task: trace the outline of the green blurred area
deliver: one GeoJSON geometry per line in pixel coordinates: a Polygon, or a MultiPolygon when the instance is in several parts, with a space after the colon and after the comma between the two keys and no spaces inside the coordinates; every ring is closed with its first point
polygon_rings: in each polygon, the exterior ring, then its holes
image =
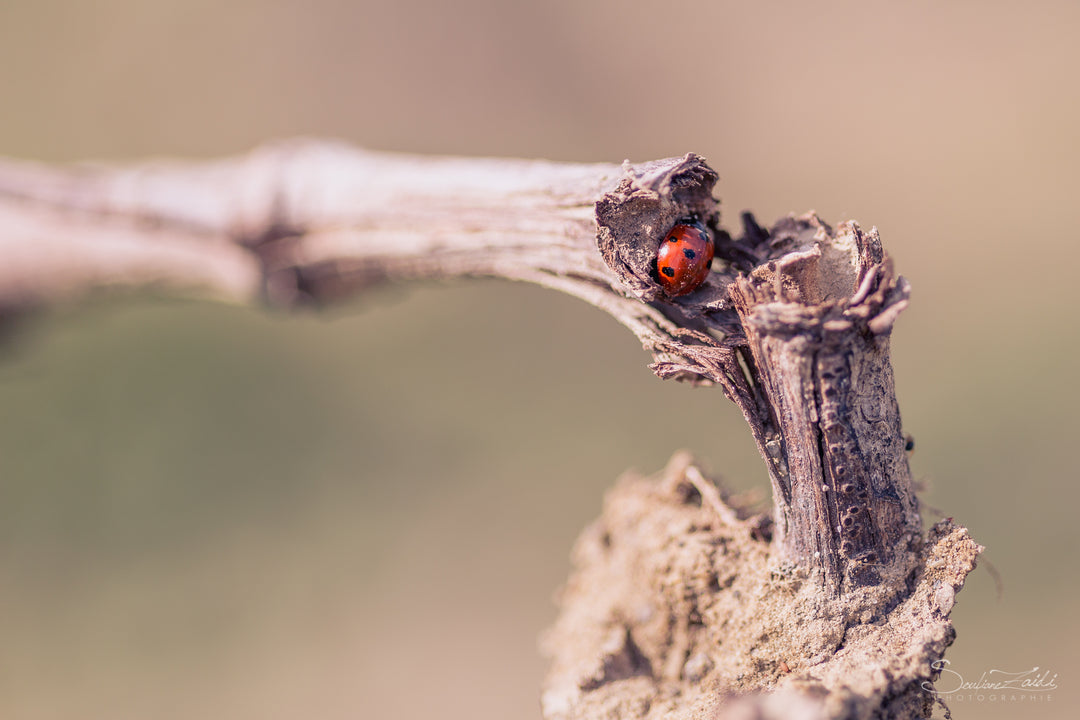
{"type": "MultiPolygon", "coordinates": [[[[1076,549],[1078,545],[1074,358],[1080,346],[1073,302],[1080,139],[1080,5],[995,2],[759,4],[696,2],[401,3],[295,2],[23,2],[0,3],[0,154],[53,161],[231,154],[283,135],[335,136],[376,149],[618,162],[700,152],[717,168],[728,223],[747,207],[764,221],[815,207],[825,219],[875,225],[915,292],[893,341],[899,398],[926,504],[970,527],[1004,585],[981,567],[958,598],[953,667],[972,681],[986,670],[1052,669],[1060,685],[1051,702],[953,701],[954,717],[1073,717],[1077,703],[1076,549]]],[[[36,318],[4,349],[0,380],[0,718],[536,718],[543,667],[535,638],[555,616],[551,595],[566,576],[573,537],[599,512],[603,491],[628,467],[652,473],[678,448],[690,448],[734,487],[767,490],[766,474],[739,415],[719,392],[657,381],[635,339],[597,310],[535,287],[481,281],[381,290],[333,313],[290,315],[150,298],[101,300],[36,318]]]]}

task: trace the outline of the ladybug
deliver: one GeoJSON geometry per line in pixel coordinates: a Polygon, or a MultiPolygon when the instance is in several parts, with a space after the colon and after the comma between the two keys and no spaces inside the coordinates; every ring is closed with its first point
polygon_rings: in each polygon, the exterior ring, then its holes
{"type": "Polygon", "coordinates": [[[701,285],[708,274],[714,255],[714,241],[707,229],[697,221],[682,221],[670,230],[659,247],[656,262],[656,279],[667,295],[673,297],[684,295],[691,292],[701,285]]]}

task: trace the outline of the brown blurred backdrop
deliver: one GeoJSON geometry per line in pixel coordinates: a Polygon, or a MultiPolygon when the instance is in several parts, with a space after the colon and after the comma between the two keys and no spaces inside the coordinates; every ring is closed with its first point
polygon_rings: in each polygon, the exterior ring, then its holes
{"type": "MultiPolygon", "coordinates": [[[[969,526],[1003,579],[1002,596],[984,567],[974,573],[953,612],[960,638],[948,657],[969,682],[988,670],[1050,669],[1059,677],[1050,701],[954,698],[956,718],[1073,718],[1080,688],[1076,607],[1079,483],[1074,359],[1080,347],[1074,305],[1080,154],[1080,4],[993,1],[780,3],[576,1],[414,0],[404,2],[136,0],[5,0],[0,6],[0,154],[53,161],[232,154],[269,139],[300,134],[340,137],[376,149],[618,162],[700,152],[717,168],[729,224],[747,207],[766,220],[815,207],[825,219],[876,225],[915,292],[893,338],[898,391],[925,503],[969,526]]],[[[767,488],[766,475],[740,418],[716,390],[693,390],[653,378],[636,340],[601,313],[555,293],[513,284],[481,281],[385,290],[329,315],[283,316],[213,305],[138,298],[72,307],[37,320],[0,357],[0,718],[536,718],[543,667],[535,639],[555,615],[551,595],[565,576],[572,539],[598,512],[604,490],[628,467],[653,472],[678,448],[689,447],[737,488],[767,488]],[[656,423],[644,432],[630,410],[645,400],[656,423]],[[477,371],[476,356],[495,358],[494,371],[477,371]]]]}

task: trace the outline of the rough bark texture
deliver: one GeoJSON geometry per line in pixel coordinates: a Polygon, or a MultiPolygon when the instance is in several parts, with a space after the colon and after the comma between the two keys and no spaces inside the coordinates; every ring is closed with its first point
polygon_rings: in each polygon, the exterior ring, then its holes
{"type": "Polygon", "coordinates": [[[776,509],[776,547],[782,558],[816,571],[824,584],[835,592],[850,586],[886,584],[898,588],[913,568],[922,526],[907,461],[887,346],[894,320],[907,303],[908,283],[894,275],[876,231],[865,233],[853,222],[843,224],[835,232],[813,214],[782,220],[768,233],[744,215],[744,235],[734,242],[717,226],[718,214],[710,195],[716,176],[695,165],[658,179],[646,172],[630,178],[598,204],[599,246],[609,265],[624,279],[626,286],[685,328],[678,348],[660,348],[654,370],[662,376],[719,383],[742,410],[770,472],[776,509]],[[679,217],[689,214],[699,216],[717,234],[720,265],[701,289],[675,301],[665,299],[648,276],[659,238],[679,217]]]}
{"type": "Polygon", "coordinates": [[[920,532],[918,508],[908,465],[889,356],[889,336],[895,316],[907,304],[908,286],[902,278],[894,278],[875,230],[866,235],[851,222],[834,234],[819,224],[812,248],[794,247],[775,262],[765,264],[737,281],[730,290],[753,358],[754,378],[767,402],[780,442],[766,447],[777,504],[777,536],[787,555],[822,571],[828,585],[839,588],[846,581],[856,584],[900,583],[912,567],[920,532]]]}
{"type": "Polygon", "coordinates": [[[611,494],[604,516],[578,545],[577,569],[562,599],[563,614],[548,640],[553,666],[544,695],[545,715],[555,718],[694,716],[708,706],[727,717],[913,717],[927,710],[923,682],[953,636],[947,613],[979,549],[961,528],[940,524],[924,539],[907,461],[889,358],[890,329],[909,298],[907,282],[894,274],[877,234],[846,222],[834,230],[812,214],[785,218],[766,231],[747,213],[737,238],[724,231],[713,189],[717,174],[697,155],[624,166],[403,156],[362,151],[331,143],[298,140],[222,161],[62,168],[0,160],[0,318],[104,288],[148,288],[284,306],[334,302],[385,281],[487,275],[532,282],[580,297],[626,324],[653,354],[656,375],[720,387],[745,416],[771,476],[774,509],[751,520],[737,502],[732,507],[687,459],[678,457],[658,481],[626,480],[611,494]],[[658,245],[671,226],[688,216],[707,226],[715,237],[717,261],[702,287],[680,298],[665,297],[653,276],[658,245]]]}

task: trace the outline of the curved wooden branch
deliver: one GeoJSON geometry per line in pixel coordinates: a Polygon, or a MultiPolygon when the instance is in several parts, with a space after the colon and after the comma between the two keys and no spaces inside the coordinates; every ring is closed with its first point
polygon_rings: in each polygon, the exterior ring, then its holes
{"type": "MultiPolygon", "coordinates": [[[[0,165],[0,314],[65,300],[96,290],[149,288],[245,303],[264,301],[279,306],[333,302],[384,281],[465,276],[490,276],[532,282],[572,294],[596,305],[630,328],[648,348],[665,348],[680,329],[655,309],[628,296],[596,250],[595,204],[634,168],[627,166],[465,158],[435,158],[372,152],[326,141],[300,140],[269,145],[245,156],[210,162],[159,161],[128,166],[88,165],[62,169],[4,159],[0,165]]],[[[678,165],[683,159],[643,165],[644,172],[678,165]]]]}
{"type": "MultiPolygon", "coordinates": [[[[143,288],[208,296],[236,302],[266,302],[280,306],[335,302],[379,282],[464,276],[489,276],[532,282],[579,297],[617,318],[657,357],[657,375],[719,383],[737,403],[761,441],[752,394],[738,368],[735,351],[708,334],[705,324],[691,322],[682,304],[665,302],[652,282],[629,273],[655,252],[656,235],[682,213],[693,212],[715,223],[718,217],[711,190],[717,176],[696,154],[638,165],[580,164],[501,159],[437,158],[371,152],[325,141],[300,140],[270,145],[241,157],[209,162],[159,161],[124,167],[106,165],[63,168],[0,160],[0,314],[68,299],[94,290],[143,288]],[[597,217],[603,254],[597,254],[597,217]]],[[[707,283],[714,296],[735,276],[728,272],[707,283]]],[[[715,328],[738,323],[729,311],[715,328]]]]}
{"type": "Polygon", "coordinates": [[[718,175],[696,154],[638,165],[576,164],[539,161],[425,157],[369,152],[336,143],[304,140],[269,145],[245,156],[210,162],[159,161],[128,166],[47,167],[30,163],[0,161],[0,314],[104,288],[151,288],[282,306],[333,302],[381,282],[423,278],[489,276],[532,282],[574,295],[604,310],[632,330],[656,359],[652,367],[658,376],[719,385],[741,410],[769,468],[776,500],[778,542],[786,558],[823,571],[828,585],[878,582],[890,565],[906,573],[920,528],[891,383],[886,343],[893,320],[906,303],[907,284],[893,275],[875,232],[865,235],[852,223],[835,232],[813,215],[786,219],[767,232],[746,214],[739,239],[724,232],[712,190],[718,175]],[[652,277],[657,246],[673,223],[693,215],[714,232],[718,258],[702,288],[682,298],[667,298],[652,277]],[[882,418],[866,417],[865,408],[886,408],[882,418]]]}
{"type": "Polygon", "coordinates": [[[948,610],[980,548],[948,522],[924,541],[888,359],[891,328],[908,299],[908,283],[895,274],[876,233],[846,222],[834,230],[812,214],[783,219],[767,231],[745,214],[738,238],[724,231],[712,192],[717,174],[696,154],[633,166],[422,157],[368,152],[334,143],[294,140],[221,161],[56,168],[0,160],[0,317],[106,288],[147,288],[283,306],[331,303],[385,281],[486,275],[531,282],[579,297],[620,320],[652,353],[657,376],[720,386],[745,416],[770,474],[774,498],[773,517],[744,521],[688,462],[676,462],[659,485],[643,485],[622,514],[607,512],[603,522],[626,531],[604,533],[581,558],[556,634],[585,644],[556,659],[544,702],[547,717],[588,717],[638,692],[644,717],[665,715],[655,699],[717,686],[744,693],[772,687],[771,665],[753,664],[763,638],[790,636],[793,644],[772,648],[776,668],[790,667],[800,652],[811,676],[838,693],[836,717],[904,716],[925,709],[929,659],[939,658],[952,638],[948,610]],[[703,286],[686,296],[667,298],[654,278],[657,248],[674,223],[691,216],[712,231],[718,256],[703,286]],[[866,690],[851,691],[851,673],[875,668],[882,643],[907,643],[915,625],[926,630],[917,646],[895,651],[905,667],[866,675],[866,690]],[[641,613],[642,588],[655,588],[662,616],[641,613]],[[766,586],[785,596],[780,606],[745,601],[766,586]],[[694,556],[685,539],[696,533],[712,533],[700,547],[728,549],[694,556]],[[616,589],[598,622],[598,591],[573,592],[594,587],[616,589]],[[723,662],[708,655],[719,644],[744,650],[723,662]],[[717,578],[738,575],[745,588],[732,595],[717,578]],[[670,511],[676,513],[649,534],[638,532],[670,511]],[[672,581],[665,571],[686,561],[686,574],[672,581]],[[659,574],[639,583],[635,572],[655,566],[659,574]],[[771,557],[758,545],[771,536],[771,557]],[[719,618],[705,633],[703,618],[719,618]]]}

